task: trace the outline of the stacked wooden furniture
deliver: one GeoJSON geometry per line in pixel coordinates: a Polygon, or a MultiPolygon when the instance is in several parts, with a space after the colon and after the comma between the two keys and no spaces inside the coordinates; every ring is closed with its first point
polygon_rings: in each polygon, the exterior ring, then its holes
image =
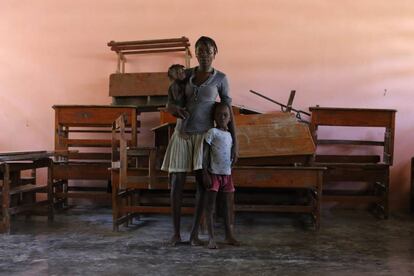
{"type": "MultiPolygon", "coordinates": [[[[360,147],[365,146],[382,148],[382,157],[374,154],[352,155],[335,154],[327,155],[318,153],[315,157],[315,166],[324,166],[328,168],[324,178],[323,200],[329,202],[349,203],[354,205],[359,204],[369,204],[373,206],[377,214],[387,218],[388,214],[389,174],[390,167],[393,163],[394,136],[395,130],[395,110],[383,109],[334,108],[320,107],[311,107],[310,110],[312,112],[310,128],[315,142],[319,150],[324,146],[333,146],[360,147]],[[359,127],[368,132],[372,128],[380,128],[385,132],[380,140],[365,139],[361,140],[323,139],[318,134],[318,128],[322,126],[331,127],[359,127]],[[367,188],[355,190],[341,187],[339,187],[362,182],[367,183],[367,188]]],[[[339,130],[334,133],[341,133],[339,130]]]]}
{"type": "Polygon", "coordinates": [[[11,226],[11,216],[24,214],[28,217],[31,215],[46,215],[49,221],[53,221],[53,198],[52,173],[51,171],[52,167],[51,152],[41,151],[33,151],[29,152],[16,152],[0,153],[0,169],[1,185],[0,190],[1,210],[0,233],[9,233],[11,226]],[[46,168],[47,174],[46,180],[42,183],[37,183],[37,169],[46,168]]]}
{"type": "MultiPolygon", "coordinates": [[[[154,198],[151,194],[151,191],[168,191],[168,175],[159,171],[156,167],[157,153],[157,148],[148,148],[128,146],[125,136],[125,116],[121,116],[113,123],[112,136],[112,161],[111,178],[113,186],[112,194],[113,228],[116,232],[120,224],[131,222],[132,218],[144,213],[170,213],[169,202],[160,203],[154,202],[154,198]],[[140,162],[140,157],[145,163],[140,162]]],[[[192,212],[192,208],[183,207],[183,212],[186,213],[192,212]]]]}
{"type": "Polygon", "coordinates": [[[143,72],[125,73],[126,56],[137,55],[144,55],[153,54],[151,55],[170,53],[184,53],[184,59],[185,67],[189,68],[191,56],[189,39],[185,37],[180,38],[160,39],[150,40],[128,41],[119,41],[121,42],[112,41],[108,43],[109,48],[116,53],[118,58],[118,63],[116,73],[110,75],[109,95],[113,97],[113,104],[133,104],[140,108],[141,111],[155,111],[156,108],[165,106],[167,100],[169,81],[167,74],[167,68],[162,72],[143,72]]]}
{"type": "MultiPolygon", "coordinates": [[[[236,211],[290,212],[310,214],[317,230],[320,225],[320,207],[323,172],[324,168],[308,166],[308,162],[314,154],[315,148],[309,130],[306,125],[297,122],[292,114],[279,112],[272,114],[240,115],[236,116],[236,122],[238,126],[238,137],[240,145],[240,157],[238,165],[233,171],[234,182],[237,188],[236,196],[244,193],[250,200],[252,193],[259,191],[272,192],[276,190],[294,190],[300,198],[305,198],[305,200],[294,200],[284,204],[263,204],[262,200],[245,202],[236,199],[236,211]]],[[[119,130],[121,142],[119,164],[115,159],[112,164],[118,164],[112,169],[113,195],[113,214],[114,230],[117,230],[119,225],[127,221],[134,216],[144,213],[170,213],[169,201],[160,205],[150,201],[145,203],[140,200],[136,200],[136,194],[141,195],[149,190],[163,191],[168,200],[168,176],[159,171],[160,160],[168,143],[174,127],[174,122],[167,122],[153,129],[155,133],[155,149],[151,150],[150,156],[148,170],[140,170],[134,166],[135,162],[128,161],[144,152],[123,146],[122,137],[122,118],[120,118],[114,126],[114,131],[119,130]]],[[[185,190],[194,191],[194,178],[189,175],[185,190]]],[[[185,214],[193,211],[192,205],[187,205],[182,209],[185,214]]],[[[116,145],[118,138],[114,138],[113,144],[116,145]]]]}
{"type": "Polygon", "coordinates": [[[297,121],[294,115],[288,112],[276,112],[270,114],[236,115],[237,134],[239,145],[239,161],[233,171],[234,182],[237,188],[236,199],[236,211],[282,212],[287,213],[302,213],[310,215],[317,230],[320,226],[320,210],[323,172],[325,168],[321,167],[313,167],[308,164],[316,150],[313,142],[307,125],[297,121]],[[285,192],[291,192],[282,200],[274,200],[278,194],[285,192]],[[265,194],[272,195],[269,202],[264,198],[265,194]]]}
{"type": "Polygon", "coordinates": [[[132,106],[83,105],[57,105],[53,107],[55,111],[55,150],[65,154],[57,154],[56,161],[53,167],[53,178],[55,181],[55,196],[62,206],[67,204],[67,198],[84,198],[94,200],[106,200],[110,202],[111,198],[110,190],[111,144],[111,130],[113,122],[120,116],[124,115],[126,119],[127,135],[128,144],[132,146],[137,146],[137,129],[139,125],[137,118],[138,114],[136,107],[132,106]],[[96,184],[96,180],[104,181],[105,185],[96,184]]]}

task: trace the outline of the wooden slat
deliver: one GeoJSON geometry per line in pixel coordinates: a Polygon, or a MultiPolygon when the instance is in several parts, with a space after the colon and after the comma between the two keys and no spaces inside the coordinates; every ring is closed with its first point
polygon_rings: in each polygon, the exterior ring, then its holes
{"type": "Polygon", "coordinates": [[[393,124],[393,117],[396,111],[395,110],[377,109],[336,108],[311,107],[309,108],[312,113],[312,124],[316,125],[337,126],[347,126],[370,127],[391,127],[393,124]]]}
{"type": "Polygon", "coordinates": [[[10,195],[21,193],[34,192],[46,192],[47,186],[39,186],[32,184],[25,184],[27,185],[22,185],[15,187],[13,187],[10,191],[10,195]]]}
{"type": "Polygon", "coordinates": [[[111,158],[111,153],[95,152],[77,152],[73,153],[69,153],[68,157],[69,159],[82,160],[108,160],[108,162],[111,158]]]}
{"type": "Polygon", "coordinates": [[[65,144],[69,147],[110,147],[112,142],[110,141],[112,140],[104,139],[62,139],[65,144]]]}
{"type": "Polygon", "coordinates": [[[111,165],[110,163],[104,163],[96,164],[98,163],[86,164],[80,164],[71,163],[67,164],[55,164],[53,167],[53,179],[68,179],[99,180],[110,180],[110,173],[109,169],[111,165]]]}
{"type": "Polygon", "coordinates": [[[302,167],[298,167],[297,169],[278,167],[280,168],[257,168],[253,167],[247,168],[239,168],[237,167],[233,169],[233,178],[235,186],[239,187],[276,188],[313,188],[317,187],[319,175],[324,169],[322,168],[317,168],[309,169],[302,167]]]}
{"type": "MultiPolygon", "coordinates": [[[[140,213],[149,213],[147,214],[154,213],[160,213],[167,214],[171,213],[171,208],[166,206],[124,206],[120,207],[120,212],[124,213],[128,212],[129,213],[135,212],[140,213]]],[[[194,208],[192,207],[182,207],[181,209],[181,213],[184,214],[193,214],[194,212],[194,208]]]]}
{"type": "Polygon", "coordinates": [[[384,146],[385,143],[382,141],[376,141],[356,140],[343,140],[323,139],[318,139],[317,144],[318,145],[358,145],[377,146],[384,146]]]}
{"type": "Polygon", "coordinates": [[[324,163],[372,163],[376,163],[380,162],[380,156],[376,155],[316,155],[315,158],[315,162],[324,163]]]}
{"type": "Polygon", "coordinates": [[[124,55],[130,55],[135,54],[133,55],[140,54],[158,53],[174,52],[178,52],[185,51],[188,49],[184,47],[181,48],[168,49],[152,50],[147,50],[133,51],[135,50],[129,51],[125,51],[121,53],[124,55]]]}
{"type": "Polygon", "coordinates": [[[38,201],[34,203],[21,205],[9,208],[9,213],[12,214],[16,214],[24,212],[29,212],[38,206],[42,206],[50,204],[48,200],[44,200],[42,201],[38,201]]]}
{"type": "Polygon", "coordinates": [[[18,161],[25,160],[32,161],[42,159],[46,159],[49,157],[53,156],[53,152],[43,151],[35,151],[33,152],[12,152],[6,153],[8,152],[2,152],[0,158],[0,162],[13,161],[18,161]]]}
{"type": "Polygon", "coordinates": [[[176,48],[179,47],[188,47],[191,45],[187,42],[175,42],[173,43],[156,43],[146,44],[136,45],[138,44],[132,45],[115,45],[111,47],[111,50],[120,51],[124,52],[125,51],[135,50],[152,49],[176,48]]]}
{"type": "Polygon", "coordinates": [[[183,36],[184,37],[176,38],[162,39],[146,40],[126,41],[118,41],[120,42],[112,41],[108,42],[108,44],[107,45],[111,47],[114,46],[134,45],[140,45],[153,44],[172,43],[179,42],[184,43],[188,43],[189,41],[189,39],[188,38],[183,36]]]}
{"type": "Polygon", "coordinates": [[[305,164],[309,163],[311,156],[307,155],[293,155],[289,156],[281,156],[259,157],[252,157],[248,158],[242,157],[239,158],[237,163],[236,166],[269,166],[288,165],[301,164],[305,164]]]}
{"type": "Polygon", "coordinates": [[[154,72],[150,73],[121,73],[111,74],[110,77],[109,95],[114,97],[121,96],[167,96],[170,83],[166,72],[154,72]]]}
{"type": "Polygon", "coordinates": [[[55,197],[60,198],[82,198],[96,200],[111,200],[111,194],[107,193],[91,192],[75,192],[65,193],[57,192],[59,193],[55,193],[55,197]]]}
{"type": "Polygon", "coordinates": [[[241,212],[240,211],[254,212],[258,211],[259,212],[277,212],[296,213],[311,213],[315,211],[313,206],[303,206],[297,205],[293,206],[283,205],[243,205],[237,204],[235,207],[235,211],[241,212]]]}
{"type": "Polygon", "coordinates": [[[331,202],[348,203],[352,203],[356,204],[361,203],[359,204],[366,203],[382,203],[384,199],[380,197],[376,196],[337,196],[323,195],[322,198],[323,202],[331,202]]]}

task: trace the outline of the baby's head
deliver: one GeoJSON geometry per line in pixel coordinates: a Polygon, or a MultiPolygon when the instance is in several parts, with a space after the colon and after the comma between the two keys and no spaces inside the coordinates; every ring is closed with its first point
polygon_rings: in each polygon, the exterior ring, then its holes
{"type": "Polygon", "coordinates": [[[219,129],[228,130],[228,125],[231,120],[230,114],[230,110],[228,105],[220,102],[221,103],[216,103],[214,107],[214,119],[216,123],[216,125],[219,129]]]}
{"type": "Polygon", "coordinates": [[[174,64],[170,66],[167,73],[170,80],[173,81],[177,80],[180,81],[185,79],[185,70],[184,72],[185,67],[183,65],[179,64],[174,64]]]}

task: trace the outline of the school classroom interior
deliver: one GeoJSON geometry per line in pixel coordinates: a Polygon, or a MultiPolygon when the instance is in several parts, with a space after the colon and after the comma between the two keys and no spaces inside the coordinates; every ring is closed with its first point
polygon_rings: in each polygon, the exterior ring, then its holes
{"type": "MultiPolygon", "coordinates": [[[[20,1],[4,0],[0,6],[0,192],[0,275],[386,275],[414,275],[414,129],[413,86],[414,68],[414,2],[377,0],[352,1],[214,0],[206,1],[160,0],[20,1]],[[239,146],[239,160],[233,168],[235,187],[235,234],[242,244],[233,247],[224,243],[223,217],[218,203],[214,223],[219,248],[213,250],[203,246],[191,246],[188,242],[194,212],[195,178],[188,174],[183,199],[181,230],[183,242],[175,246],[168,244],[172,229],[168,174],[159,170],[176,120],[165,109],[169,84],[167,70],[171,64],[181,64],[188,68],[197,66],[194,44],[201,35],[213,38],[219,47],[213,65],[228,77],[239,146]]],[[[207,232],[202,221],[200,239],[207,241],[207,232]]]]}

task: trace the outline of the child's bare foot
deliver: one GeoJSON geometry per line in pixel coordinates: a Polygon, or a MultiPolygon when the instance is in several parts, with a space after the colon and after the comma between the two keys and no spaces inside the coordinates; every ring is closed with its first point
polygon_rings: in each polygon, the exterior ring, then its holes
{"type": "Polygon", "coordinates": [[[204,242],[202,241],[197,237],[191,237],[190,240],[190,245],[193,246],[200,246],[204,245],[204,242]]]}
{"type": "Polygon", "coordinates": [[[210,239],[208,244],[208,248],[211,249],[218,249],[218,247],[214,239],[210,239]]]}
{"type": "Polygon", "coordinates": [[[231,245],[236,246],[240,246],[240,242],[233,237],[229,237],[231,238],[226,238],[225,243],[231,245]]]}
{"type": "Polygon", "coordinates": [[[179,243],[181,242],[181,237],[178,235],[173,235],[169,241],[169,245],[171,246],[175,246],[179,243]]]}

